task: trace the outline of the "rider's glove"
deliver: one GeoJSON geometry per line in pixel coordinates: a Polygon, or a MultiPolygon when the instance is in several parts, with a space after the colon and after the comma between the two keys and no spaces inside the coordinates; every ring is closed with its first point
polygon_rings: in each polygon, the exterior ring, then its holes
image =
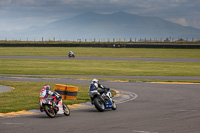
{"type": "Polygon", "coordinates": [[[110,88],[105,88],[105,92],[107,93],[109,89],[110,88]]]}
{"type": "Polygon", "coordinates": [[[59,99],[61,100],[62,98],[63,97],[59,95],[59,99]]]}
{"type": "Polygon", "coordinates": [[[59,95],[58,96],[57,94],[56,99],[59,100],[59,95]]]}
{"type": "Polygon", "coordinates": [[[62,96],[58,95],[56,97],[57,100],[61,100],[62,98],[62,96]]]}

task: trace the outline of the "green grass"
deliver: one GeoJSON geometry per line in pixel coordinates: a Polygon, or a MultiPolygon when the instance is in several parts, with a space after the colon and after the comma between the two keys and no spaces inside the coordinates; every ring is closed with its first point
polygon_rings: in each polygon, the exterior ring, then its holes
{"type": "Polygon", "coordinates": [[[8,55],[25,56],[67,56],[68,51],[73,51],[77,57],[132,57],[151,58],[200,58],[200,49],[163,49],[143,48],[92,48],[72,47],[0,47],[0,56],[8,55]]]}
{"type": "MultiPolygon", "coordinates": [[[[45,84],[49,84],[51,86],[51,90],[54,91],[54,89],[55,83],[50,83],[32,82],[12,81],[0,81],[0,84],[12,87],[16,88],[15,89],[9,92],[6,92],[0,93],[0,113],[3,113],[12,112],[24,110],[39,109],[39,95],[41,90],[45,84]]],[[[62,101],[68,105],[69,105],[81,103],[86,103],[84,102],[90,101],[90,96],[89,98],[88,93],[89,91],[88,86],[71,84],[74,86],[76,86],[78,87],[78,91],[77,100],[64,100],[62,101]]],[[[111,92],[113,96],[116,94],[112,89],[111,92]]]]}
{"type": "Polygon", "coordinates": [[[151,76],[200,76],[200,62],[163,62],[141,61],[104,61],[82,60],[64,60],[34,59],[0,59],[1,62],[0,67],[0,73],[3,74],[29,74],[52,75],[130,75],[151,76]]]}
{"type": "MultiPolygon", "coordinates": [[[[15,89],[9,92],[6,92],[0,93],[1,100],[0,101],[0,113],[4,113],[8,112],[24,110],[39,109],[39,95],[41,90],[45,84],[49,84],[53,92],[55,84],[54,83],[50,83],[32,82],[24,82],[4,81],[0,81],[0,84],[3,85],[14,87],[15,89]]],[[[78,93],[77,100],[63,100],[65,103],[69,105],[77,103],[84,103],[90,100],[89,96],[88,95],[88,86],[78,85],[73,85],[78,87],[78,93]]]]}

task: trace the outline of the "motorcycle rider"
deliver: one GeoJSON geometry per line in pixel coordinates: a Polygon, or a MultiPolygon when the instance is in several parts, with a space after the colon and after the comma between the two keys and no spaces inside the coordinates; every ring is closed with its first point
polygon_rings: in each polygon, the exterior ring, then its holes
{"type": "MultiPolygon", "coordinates": [[[[51,89],[49,85],[44,85],[43,89],[41,90],[39,100],[46,99],[53,100],[52,96],[51,98],[47,98],[49,95],[56,96],[58,100],[59,96],[59,95],[54,94],[56,93],[51,92],[51,89]]],[[[40,111],[43,112],[43,108],[41,104],[40,107],[40,111]]],[[[57,106],[57,103],[55,102],[53,102],[54,105],[52,106],[57,106]]]]}
{"type": "Polygon", "coordinates": [[[72,55],[75,54],[71,51],[69,51],[68,55],[72,55]]]}
{"type": "MultiPolygon", "coordinates": [[[[100,94],[107,93],[107,88],[99,83],[99,80],[95,78],[96,79],[93,79],[91,83],[89,88],[90,90],[91,91],[98,90],[98,91],[100,94]],[[99,91],[98,88],[101,88],[99,91]]],[[[91,99],[93,105],[93,100],[91,97],[91,99]]]]}

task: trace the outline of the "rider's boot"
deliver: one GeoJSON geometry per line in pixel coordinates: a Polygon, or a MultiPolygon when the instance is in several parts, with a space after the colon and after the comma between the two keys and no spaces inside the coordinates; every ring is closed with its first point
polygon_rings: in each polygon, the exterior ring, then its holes
{"type": "Polygon", "coordinates": [[[40,106],[40,111],[43,112],[45,110],[41,107],[40,106]]]}
{"type": "Polygon", "coordinates": [[[93,106],[94,102],[93,98],[91,98],[91,99],[91,103],[93,106]]]}

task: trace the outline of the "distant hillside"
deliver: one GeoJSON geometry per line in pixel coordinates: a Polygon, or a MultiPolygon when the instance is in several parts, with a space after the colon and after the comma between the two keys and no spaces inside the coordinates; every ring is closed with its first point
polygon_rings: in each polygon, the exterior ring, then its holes
{"type": "Polygon", "coordinates": [[[88,12],[69,19],[59,20],[42,27],[33,27],[26,30],[20,31],[13,31],[0,36],[9,36],[12,32],[12,35],[18,37],[41,39],[43,37],[47,39],[49,38],[52,39],[55,37],[57,39],[67,40],[86,39],[94,39],[94,38],[98,41],[99,39],[103,39],[107,40],[108,39],[112,40],[114,38],[121,38],[122,41],[125,37],[128,41],[129,38],[137,38],[137,39],[146,37],[147,39],[152,38],[152,39],[157,37],[158,39],[162,38],[164,39],[168,37],[178,38],[182,37],[183,38],[192,38],[192,37],[200,39],[200,30],[195,28],[182,26],[178,24],[173,23],[157,17],[153,17],[141,16],[133,14],[122,12],[118,12],[111,14],[100,14],[92,12],[88,12]]]}

